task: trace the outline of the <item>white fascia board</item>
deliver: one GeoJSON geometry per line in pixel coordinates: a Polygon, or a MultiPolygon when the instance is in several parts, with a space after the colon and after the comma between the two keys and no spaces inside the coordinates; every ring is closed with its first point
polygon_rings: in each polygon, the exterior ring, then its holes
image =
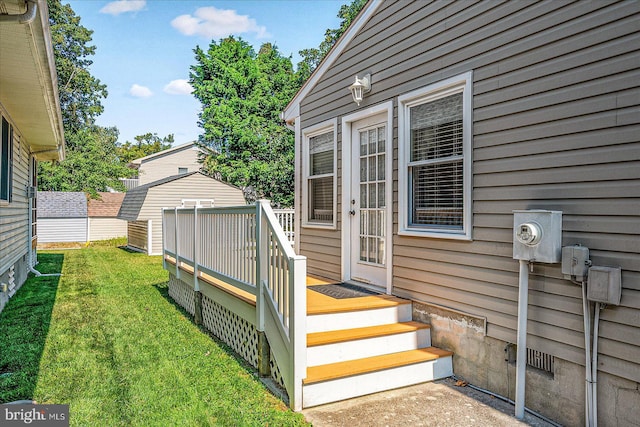
{"type": "Polygon", "coordinates": [[[340,38],[326,56],[318,67],[314,71],[287,106],[281,115],[284,121],[289,123],[295,120],[300,114],[300,103],[319,81],[326,72],[329,69],[351,41],[364,25],[371,17],[383,2],[383,0],[370,0],[344,34],[340,38]]]}

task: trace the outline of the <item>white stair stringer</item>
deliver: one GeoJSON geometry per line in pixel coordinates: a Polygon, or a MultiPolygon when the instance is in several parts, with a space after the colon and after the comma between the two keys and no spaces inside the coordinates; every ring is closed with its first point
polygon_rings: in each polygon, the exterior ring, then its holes
{"type": "MultiPolygon", "coordinates": [[[[453,375],[452,356],[448,355],[436,359],[387,369],[306,384],[303,387],[303,407],[310,407],[378,392],[445,378],[453,375]]],[[[400,352],[397,357],[402,357],[400,352]]]]}

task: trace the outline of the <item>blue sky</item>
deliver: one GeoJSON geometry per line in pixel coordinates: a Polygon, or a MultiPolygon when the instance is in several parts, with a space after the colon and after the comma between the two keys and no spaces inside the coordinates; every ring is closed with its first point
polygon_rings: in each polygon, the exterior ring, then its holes
{"type": "Polygon", "coordinates": [[[90,70],[107,88],[109,95],[103,102],[105,110],[96,122],[103,126],[116,126],[120,132],[119,142],[134,141],[135,136],[149,132],[156,133],[161,137],[174,133],[176,145],[195,140],[200,132],[196,122],[200,104],[188,91],[189,67],[195,64],[193,50],[197,45],[206,50],[212,40],[216,41],[231,34],[241,37],[256,48],[266,42],[275,43],[283,55],[292,55],[294,66],[299,62],[298,50],[317,47],[324,37],[325,30],[339,26],[338,9],[351,0],[261,0],[212,1],[156,0],[101,1],[97,0],[62,0],[70,5],[81,20],[82,25],[94,31],[92,44],[97,47],[90,70]]]}

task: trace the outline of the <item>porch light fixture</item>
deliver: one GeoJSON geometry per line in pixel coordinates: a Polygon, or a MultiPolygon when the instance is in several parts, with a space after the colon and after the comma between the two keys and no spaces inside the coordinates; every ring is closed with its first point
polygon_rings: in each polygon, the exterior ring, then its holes
{"type": "Polygon", "coordinates": [[[354,102],[359,106],[363,99],[365,93],[370,92],[371,88],[371,78],[370,74],[367,74],[360,79],[356,74],[355,78],[355,82],[349,86],[354,102]]]}

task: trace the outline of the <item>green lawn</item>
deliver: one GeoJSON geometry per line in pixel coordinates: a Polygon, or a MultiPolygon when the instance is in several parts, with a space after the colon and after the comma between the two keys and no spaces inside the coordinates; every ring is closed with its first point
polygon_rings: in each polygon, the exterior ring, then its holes
{"type": "Polygon", "coordinates": [[[31,277],[0,314],[0,403],[30,398],[40,403],[70,404],[70,425],[93,426],[115,426],[119,425],[164,426],[215,425],[230,426],[267,426],[306,425],[303,417],[288,410],[284,404],[268,392],[258,380],[256,373],[222,344],[214,340],[192,322],[191,317],[173,303],[167,294],[167,273],[161,268],[161,259],[127,251],[113,246],[93,246],[77,250],[40,252],[38,269],[44,273],[63,272],[61,277],[31,277]]]}

